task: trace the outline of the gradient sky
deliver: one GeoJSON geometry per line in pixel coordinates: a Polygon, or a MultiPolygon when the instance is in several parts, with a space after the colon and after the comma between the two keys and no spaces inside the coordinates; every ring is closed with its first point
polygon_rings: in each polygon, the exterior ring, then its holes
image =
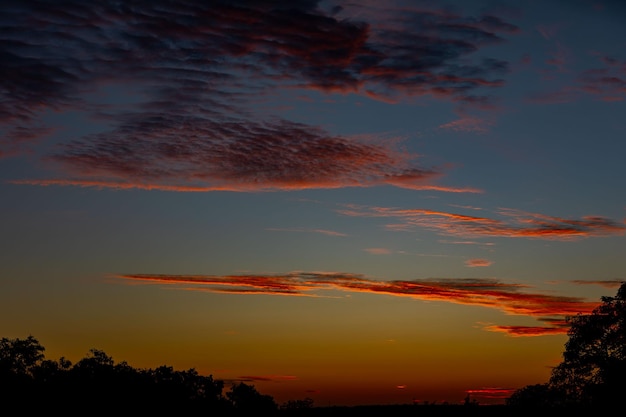
{"type": "Polygon", "coordinates": [[[525,385],[546,382],[565,348],[568,315],[589,312],[626,279],[626,3],[618,0],[456,1],[152,1],[4,0],[0,12],[0,337],[37,337],[48,359],[80,360],[94,347],[139,369],[164,365],[196,371],[229,382],[245,381],[279,402],[310,397],[316,405],[408,403],[412,401],[462,402],[468,392],[480,403],[498,402],[525,385]]]}

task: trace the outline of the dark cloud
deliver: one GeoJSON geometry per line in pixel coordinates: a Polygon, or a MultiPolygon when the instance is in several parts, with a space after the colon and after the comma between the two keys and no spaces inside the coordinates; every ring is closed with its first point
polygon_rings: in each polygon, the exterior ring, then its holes
{"type": "Polygon", "coordinates": [[[12,155],[41,138],[43,116],[48,112],[80,111],[104,124],[102,133],[83,136],[63,145],[49,158],[60,164],[64,177],[40,182],[49,183],[173,189],[223,189],[288,188],[388,184],[412,187],[423,186],[434,173],[400,157],[384,145],[367,145],[308,126],[280,119],[260,120],[250,106],[251,99],[283,87],[313,88],[330,92],[353,92],[381,98],[427,94],[458,101],[482,103],[486,97],[478,93],[481,87],[496,87],[503,82],[497,77],[507,70],[507,63],[491,58],[471,59],[469,55],[486,45],[503,41],[499,34],[515,32],[515,27],[495,16],[469,17],[429,10],[392,13],[391,22],[345,18],[339,8],[323,11],[316,1],[204,1],[98,2],[29,0],[4,2],[0,15],[0,131],[17,132],[22,139],[0,142],[2,156],[12,155]],[[121,87],[141,98],[134,106],[107,103],[102,97],[110,87],[121,87]]]}
{"type": "Polygon", "coordinates": [[[435,172],[414,168],[406,156],[386,146],[362,143],[331,135],[319,129],[283,120],[258,123],[229,120],[218,121],[194,116],[155,114],[148,119],[143,113],[138,121],[132,118],[123,124],[115,131],[86,137],[81,140],[64,145],[62,151],[51,158],[67,167],[72,175],[86,178],[170,185],[195,185],[210,184],[228,189],[241,190],[268,189],[332,188],[344,186],[364,186],[398,182],[407,177],[406,188],[437,175],[435,172]]]}
{"type": "Polygon", "coordinates": [[[598,100],[608,102],[623,102],[626,98],[626,61],[617,59],[617,58],[598,53],[593,53],[594,57],[590,62],[600,62],[600,66],[596,65],[578,73],[576,77],[567,84],[555,90],[531,94],[527,97],[531,102],[543,104],[548,104],[574,102],[582,99],[586,97],[592,97],[598,100]]]}
{"type": "Polygon", "coordinates": [[[619,288],[626,280],[622,279],[617,279],[613,280],[575,280],[569,281],[575,284],[582,285],[597,285],[608,288],[619,288]]]}

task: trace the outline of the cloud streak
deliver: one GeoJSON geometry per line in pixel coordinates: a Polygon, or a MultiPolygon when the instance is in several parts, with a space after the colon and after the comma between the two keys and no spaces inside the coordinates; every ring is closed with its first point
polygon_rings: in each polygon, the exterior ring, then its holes
{"type": "Polygon", "coordinates": [[[491,266],[493,262],[489,260],[485,259],[477,258],[473,258],[475,259],[469,259],[465,262],[466,266],[471,267],[486,267],[491,266]]]}
{"type": "Polygon", "coordinates": [[[526,287],[519,284],[509,284],[490,279],[455,279],[398,281],[383,281],[370,279],[358,274],[331,272],[293,272],[287,274],[265,275],[230,275],[226,276],[196,275],[123,274],[115,276],[131,282],[174,285],[179,288],[219,293],[242,294],[254,294],[323,297],[325,292],[336,291],[353,293],[358,292],[394,296],[408,297],[425,301],[434,301],[485,307],[500,310],[506,314],[528,316],[549,324],[551,327],[486,326],[486,330],[502,332],[515,336],[533,336],[549,334],[561,334],[567,331],[565,317],[583,313],[589,313],[599,304],[575,297],[556,296],[519,291],[526,287]]]}
{"type": "Polygon", "coordinates": [[[229,1],[173,3],[165,0],[128,4],[105,0],[89,6],[77,0],[65,0],[54,9],[45,1],[9,1],[0,13],[0,55],[4,64],[0,87],[0,157],[15,156],[46,135],[48,127],[42,124],[46,114],[76,111],[99,123],[100,131],[64,141],[44,159],[55,172],[54,178],[24,179],[20,184],[65,185],[193,191],[229,190],[236,191],[279,190],[387,185],[405,188],[474,193],[478,190],[438,185],[433,181],[443,173],[417,165],[415,158],[385,143],[367,143],[278,117],[262,118],[252,110],[252,101],[281,89],[301,88],[393,99],[409,96],[427,95],[463,103],[484,101],[483,89],[502,86],[508,63],[488,57],[474,58],[470,56],[483,47],[505,41],[502,36],[517,32],[517,27],[493,15],[463,16],[448,11],[430,9],[390,10],[384,19],[375,13],[355,13],[354,7],[325,8],[316,1],[229,1]],[[125,103],[109,104],[104,96],[109,88],[122,89],[125,103]]]}
{"type": "Polygon", "coordinates": [[[299,228],[268,228],[265,230],[271,231],[286,232],[309,233],[314,233],[326,235],[331,236],[343,237],[348,236],[347,234],[331,230],[321,229],[299,228]]]}
{"type": "Polygon", "coordinates": [[[511,209],[502,209],[497,213],[501,218],[490,218],[447,212],[423,209],[407,209],[351,205],[347,205],[337,211],[343,215],[357,217],[375,217],[396,219],[399,223],[388,224],[387,229],[399,231],[410,231],[417,227],[433,230],[444,235],[457,236],[468,238],[483,237],[500,237],[557,240],[574,240],[582,238],[615,235],[623,235],[626,231],[626,225],[600,216],[586,216],[579,219],[570,219],[525,212],[511,209]]]}

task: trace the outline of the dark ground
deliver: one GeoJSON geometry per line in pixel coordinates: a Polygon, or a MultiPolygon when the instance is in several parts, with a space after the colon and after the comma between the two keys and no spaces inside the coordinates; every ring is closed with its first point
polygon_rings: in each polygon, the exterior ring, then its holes
{"type": "Polygon", "coordinates": [[[597,409],[587,409],[579,407],[573,408],[519,408],[502,405],[474,405],[470,406],[460,405],[371,405],[373,406],[329,407],[316,407],[306,410],[281,411],[278,415],[297,417],[301,416],[314,417],[421,417],[525,417],[540,417],[546,415],[553,417],[595,417],[607,413],[597,409]]]}

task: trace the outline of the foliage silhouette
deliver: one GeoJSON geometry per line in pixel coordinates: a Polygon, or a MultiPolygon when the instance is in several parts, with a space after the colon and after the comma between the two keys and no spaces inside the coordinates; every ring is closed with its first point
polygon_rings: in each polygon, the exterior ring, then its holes
{"type": "Polygon", "coordinates": [[[313,408],[314,400],[308,397],[303,399],[297,400],[289,400],[279,407],[283,410],[307,410],[313,408]]]}
{"type": "Polygon", "coordinates": [[[515,392],[506,402],[510,405],[543,407],[547,406],[598,407],[612,407],[622,401],[622,397],[626,390],[626,281],[619,288],[615,297],[601,297],[601,304],[588,315],[579,314],[568,318],[570,326],[568,333],[569,339],[565,345],[562,362],[552,370],[551,377],[547,383],[527,386],[515,392]]]}
{"type": "Polygon", "coordinates": [[[226,393],[226,397],[230,400],[233,406],[238,413],[246,414],[251,413],[257,413],[260,415],[272,415],[277,411],[278,407],[274,400],[271,396],[259,393],[253,385],[248,385],[242,382],[232,385],[232,386],[230,391],[226,393]]]}
{"type": "MultiPolygon", "coordinates": [[[[137,412],[161,415],[168,413],[206,412],[211,411],[224,415],[235,410],[235,404],[222,394],[224,385],[222,381],[214,380],[212,376],[202,376],[194,369],[178,371],[168,366],[161,366],[155,369],[135,369],[125,362],[117,363],[103,351],[92,348],[86,357],[74,364],[62,357],[57,361],[45,359],[43,346],[32,335],[25,339],[0,338],[0,403],[4,409],[23,409],[26,405],[30,414],[59,410],[68,415],[91,415],[103,413],[137,412]]],[[[241,383],[237,392],[243,392],[247,386],[241,383]]],[[[269,398],[273,405],[273,398],[256,393],[263,399],[269,398]]]]}

